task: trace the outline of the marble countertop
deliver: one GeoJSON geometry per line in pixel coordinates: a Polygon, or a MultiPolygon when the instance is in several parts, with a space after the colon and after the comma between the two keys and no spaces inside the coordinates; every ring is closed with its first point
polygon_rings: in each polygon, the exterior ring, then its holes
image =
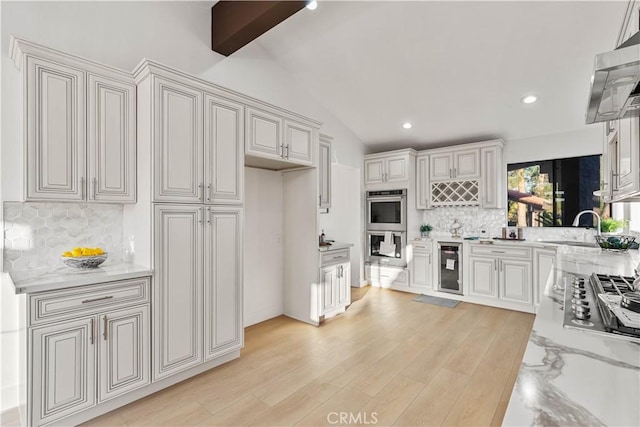
{"type": "Polygon", "coordinates": [[[640,260],[639,251],[630,251],[624,254],[602,253],[587,253],[560,246],[558,252],[556,288],[551,284],[545,289],[503,423],[506,426],[536,426],[540,425],[579,426],[640,426],[640,344],[563,327],[563,291],[558,289],[570,283],[574,274],[589,275],[593,272],[615,274],[631,275],[640,260]]]}
{"type": "Polygon", "coordinates": [[[354,246],[354,244],[343,242],[342,242],[335,241],[331,243],[331,246],[323,246],[318,248],[319,251],[322,252],[337,250],[342,249],[349,248],[354,246]]]}
{"type": "Polygon", "coordinates": [[[0,277],[2,286],[12,286],[16,294],[25,293],[32,293],[45,291],[62,289],[71,287],[87,285],[151,276],[153,271],[150,268],[128,263],[119,263],[117,264],[106,265],[93,269],[78,269],[65,266],[45,273],[29,271],[21,272],[17,272],[10,275],[4,272],[0,277]]]}

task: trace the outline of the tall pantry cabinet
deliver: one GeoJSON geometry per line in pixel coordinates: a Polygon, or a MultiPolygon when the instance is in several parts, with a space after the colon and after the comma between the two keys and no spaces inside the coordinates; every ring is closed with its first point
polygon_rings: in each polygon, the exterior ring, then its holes
{"type": "Polygon", "coordinates": [[[136,263],[149,262],[154,271],[152,329],[153,381],[159,380],[201,365],[209,368],[238,356],[243,343],[242,298],[243,240],[244,106],[232,93],[162,65],[145,60],[134,71],[138,92],[139,188],[139,200],[124,228],[142,242],[151,241],[151,248],[136,248],[136,263]],[[144,225],[145,215],[151,219],[144,225]]]}

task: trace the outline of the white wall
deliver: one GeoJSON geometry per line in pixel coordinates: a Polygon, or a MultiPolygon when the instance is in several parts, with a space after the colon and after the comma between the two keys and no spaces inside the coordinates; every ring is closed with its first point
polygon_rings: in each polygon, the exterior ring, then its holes
{"type": "Polygon", "coordinates": [[[507,164],[514,163],[591,155],[602,154],[603,140],[604,136],[603,129],[601,124],[586,125],[583,130],[571,132],[541,136],[517,140],[505,141],[504,158],[507,164]]]}
{"type": "Polygon", "coordinates": [[[274,317],[283,313],[283,253],[282,248],[283,226],[283,182],[282,173],[246,167],[245,172],[245,239],[244,278],[244,325],[248,326],[274,317]]]}
{"type": "Polygon", "coordinates": [[[353,197],[361,192],[361,169],[334,163],[332,167],[332,206],[327,214],[318,214],[318,224],[320,232],[324,230],[327,239],[355,244],[351,251],[351,284],[358,287],[364,277],[363,230],[361,209],[362,197],[353,197]]]}

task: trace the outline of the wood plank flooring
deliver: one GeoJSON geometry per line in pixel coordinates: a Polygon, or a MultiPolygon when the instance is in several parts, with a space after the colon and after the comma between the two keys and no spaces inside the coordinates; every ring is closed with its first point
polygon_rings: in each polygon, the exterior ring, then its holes
{"type": "Polygon", "coordinates": [[[374,413],[377,426],[472,425],[501,425],[534,318],[529,314],[465,303],[461,303],[453,309],[410,301],[415,295],[369,287],[353,290],[353,303],[347,312],[327,321],[318,328],[281,316],[246,329],[246,345],[239,359],[193,378],[88,422],[85,426],[242,426],[328,425],[338,420],[341,412],[355,416],[332,425],[372,424],[374,413]]]}

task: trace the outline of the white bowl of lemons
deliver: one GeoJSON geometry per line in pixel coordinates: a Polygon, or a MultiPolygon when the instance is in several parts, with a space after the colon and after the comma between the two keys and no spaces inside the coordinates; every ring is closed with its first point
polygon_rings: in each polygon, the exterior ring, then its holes
{"type": "Polygon", "coordinates": [[[107,259],[108,255],[102,248],[75,247],[70,251],[66,251],[62,254],[61,258],[64,264],[71,267],[85,269],[96,268],[107,259]]]}

